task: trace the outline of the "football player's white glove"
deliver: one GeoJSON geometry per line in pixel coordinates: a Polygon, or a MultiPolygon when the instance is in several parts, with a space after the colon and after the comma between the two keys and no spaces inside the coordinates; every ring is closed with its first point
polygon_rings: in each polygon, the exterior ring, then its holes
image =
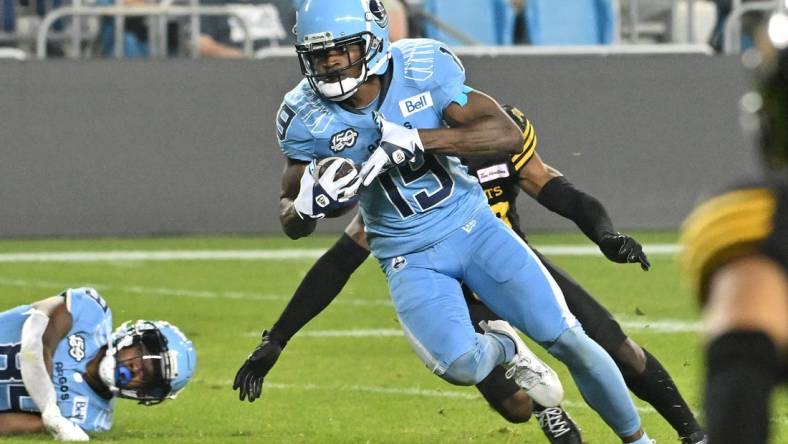
{"type": "Polygon", "coordinates": [[[305,170],[301,178],[299,192],[294,202],[295,209],[301,218],[320,219],[338,209],[346,202],[355,196],[358,186],[348,187],[358,174],[355,169],[350,173],[338,179],[334,177],[343,163],[340,158],[331,162],[317,180],[315,179],[317,162],[313,160],[305,170]]]}
{"type": "Polygon", "coordinates": [[[89,437],[78,425],[64,417],[58,412],[48,414],[42,414],[42,420],[45,426],[57,441],[78,441],[82,442],[89,441],[89,437]]]}
{"type": "Polygon", "coordinates": [[[380,128],[381,134],[380,144],[363,165],[359,173],[364,186],[369,186],[380,173],[389,167],[401,165],[416,158],[417,153],[425,151],[417,129],[408,128],[385,120],[381,114],[376,112],[374,117],[380,128]]]}

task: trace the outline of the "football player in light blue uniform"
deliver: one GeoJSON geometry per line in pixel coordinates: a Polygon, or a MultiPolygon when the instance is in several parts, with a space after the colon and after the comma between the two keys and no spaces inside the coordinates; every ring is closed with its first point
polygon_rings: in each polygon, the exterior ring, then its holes
{"type": "Polygon", "coordinates": [[[492,310],[527,334],[568,366],[585,399],[625,442],[649,443],[618,368],[601,347],[590,339],[567,308],[559,288],[532,251],[489,211],[483,191],[454,155],[470,156],[521,151],[522,134],[493,99],[466,86],[464,69],[458,58],[442,43],[427,39],[408,39],[389,44],[386,15],[379,0],[305,0],[298,9],[296,49],[305,79],[286,95],[277,115],[277,138],[288,161],[283,176],[280,218],[284,231],[293,239],[311,234],[318,219],[332,214],[358,197],[370,247],[386,275],[397,314],[414,349],[431,370],[453,384],[468,385],[480,382],[496,365],[503,365],[534,399],[544,405],[558,405],[563,394],[559,383],[550,379],[544,366],[530,367],[523,342],[505,322],[487,325],[485,335],[473,331],[458,280],[467,283],[492,310]],[[338,176],[342,161],[332,161],[324,171],[315,171],[316,160],[337,156],[351,159],[361,170],[338,176]]]}
{"type": "Polygon", "coordinates": [[[111,429],[116,397],[135,399],[142,404],[151,405],[173,397],[184,388],[195,370],[196,356],[192,344],[177,328],[163,321],[126,322],[113,332],[111,310],[96,290],[89,288],[67,289],[57,296],[0,313],[0,435],[36,432],[49,430],[57,440],[88,441],[87,432],[99,432],[111,429]]]}

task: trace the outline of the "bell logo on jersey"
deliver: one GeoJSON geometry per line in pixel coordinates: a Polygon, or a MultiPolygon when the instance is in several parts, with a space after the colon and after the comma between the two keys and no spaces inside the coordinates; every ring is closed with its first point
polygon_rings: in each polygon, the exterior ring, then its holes
{"type": "Polygon", "coordinates": [[[333,135],[330,140],[330,149],[335,152],[338,152],[346,148],[350,148],[355,145],[359,133],[353,128],[349,128],[333,135]]]}
{"type": "Polygon", "coordinates": [[[84,424],[87,418],[88,407],[89,405],[89,398],[82,396],[75,396],[74,398],[71,416],[68,418],[72,421],[77,423],[84,424]]]}
{"type": "Polygon", "coordinates": [[[68,341],[69,349],[68,354],[78,362],[81,362],[85,357],[85,341],[83,337],[79,335],[75,334],[68,337],[68,341]]]}
{"type": "Polygon", "coordinates": [[[399,106],[403,117],[407,117],[413,114],[424,110],[433,106],[433,101],[430,92],[428,91],[419,95],[407,98],[399,102],[399,106]]]}

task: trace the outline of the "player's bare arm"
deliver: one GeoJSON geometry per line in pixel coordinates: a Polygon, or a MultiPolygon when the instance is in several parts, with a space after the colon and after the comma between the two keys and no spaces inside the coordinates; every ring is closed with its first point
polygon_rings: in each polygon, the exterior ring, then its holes
{"type": "Polygon", "coordinates": [[[539,194],[544,186],[551,180],[562,175],[558,170],[543,162],[538,154],[535,152],[531,158],[519,172],[519,184],[520,188],[533,198],[537,199],[539,194]]]}
{"type": "Polygon", "coordinates": [[[294,202],[300,190],[300,179],[304,173],[308,163],[296,161],[288,158],[282,177],[282,188],[280,198],[280,213],[279,211],[280,222],[286,235],[292,239],[296,239],[310,235],[315,230],[317,222],[313,219],[306,218],[302,218],[295,209],[294,202]]]}
{"type": "Polygon", "coordinates": [[[454,155],[465,157],[472,156],[480,156],[501,153],[515,154],[521,150],[523,145],[523,134],[507,115],[497,102],[484,93],[474,90],[467,94],[468,101],[463,107],[455,102],[450,105],[444,110],[443,117],[451,128],[425,129],[419,129],[419,136],[423,144],[424,150],[435,154],[454,155]]]}
{"type": "Polygon", "coordinates": [[[788,279],[778,264],[769,258],[762,255],[753,255],[732,262],[720,268],[710,279],[709,292],[711,296],[704,310],[705,324],[705,333],[709,339],[713,339],[731,330],[757,330],[766,332],[777,346],[784,351],[788,348],[788,279]]]}
{"type": "Polygon", "coordinates": [[[514,122],[522,134],[530,131],[532,144],[526,143],[516,158],[521,159],[528,155],[525,165],[520,168],[518,174],[518,183],[520,188],[546,208],[574,222],[588,238],[598,245],[603,253],[609,260],[620,263],[639,262],[643,270],[651,268],[647,256],[642,250],[642,246],[632,237],[617,232],[605,208],[599,200],[577,188],[564,177],[558,170],[543,162],[535,150],[535,133],[533,127],[520,110],[506,104],[505,109],[510,121],[514,122]]]}
{"type": "Polygon", "coordinates": [[[364,186],[369,186],[379,173],[392,165],[400,165],[413,159],[417,152],[429,151],[434,154],[449,155],[463,157],[472,157],[499,154],[516,154],[522,150],[524,140],[522,132],[495,100],[483,93],[469,89],[463,92],[462,105],[455,101],[450,103],[443,111],[443,119],[451,128],[416,129],[386,121],[381,114],[376,116],[381,132],[380,146],[371,155],[359,173],[364,186]]]}
{"type": "Polygon", "coordinates": [[[46,430],[40,416],[35,414],[21,413],[2,413],[0,416],[0,436],[7,435],[33,433],[40,433],[46,430]]]}

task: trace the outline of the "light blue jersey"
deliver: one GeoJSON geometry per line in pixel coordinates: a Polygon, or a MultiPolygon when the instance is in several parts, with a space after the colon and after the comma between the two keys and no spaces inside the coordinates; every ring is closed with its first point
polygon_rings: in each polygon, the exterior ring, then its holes
{"type": "MultiPolygon", "coordinates": [[[[426,154],[413,163],[409,163],[381,174],[372,185],[360,191],[360,206],[372,252],[378,258],[390,258],[429,247],[469,221],[479,209],[487,210],[485,197],[477,182],[456,157],[426,154]]],[[[465,77],[464,69],[455,55],[443,43],[429,39],[405,39],[392,44],[390,67],[390,83],[384,85],[377,108],[386,120],[409,127],[426,129],[443,127],[443,112],[453,101],[464,105],[469,88],[464,85],[465,77]]],[[[296,160],[307,161],[333,156],[349,157],[359,167],[378,146],[380,134],[372,116],[376,104],[361,110],[350,110],[318,96],[304,79],[286,95],[277,115],[277,133],[280,146],[286,156],[296,160]]]]}
{"type": "MultiPolygon", "coordinates": [[[[112,314],[106,303],[96,290],[88,288],[68,289],[61,294],[73,319],[71,329],[57,347],[54,354],[52,380],[57,398],[57,403],[62,415],[74,422],[87,431],[105,431],[111,428],[114,399],[105,399],[93,391],[83,377],[87,365],[109,341],[112,330],[112,314]]],[[[38,408],[28,394],[22,382],[19,357],[22,327],[28,316],[31,305],[23,305],[7,311],[0,313],[0,414],[7,412],[39,412],[38,408]]]]}
{"type": "MultiPolygon", "coordinates": [[[[561,290],[528,246],[491,213],[482,189],[455,157],[426,154],[377,176],[372,185],[360,191],[360,205],[371,250],[385,272],[393,302],[407,338],[429,369],[454,384],[467,385],[479,383],[498,365],[514,361],[514,341],[496,332],[477,334],[472,327],[459,282],[465,282],[491,308],[567,364],[584,397],[620,436],[628,436],[640,429],[640,421],[613,360],[587,336],[567,308],[561,290]]],[[[380,133],[372,115],[376,109],[391,123],[411,128],[426,129],[444,127],[443,112],[453,101],[464,107],[470,89],[464,85],[465,73],[461,63],[444,44],[431,39],[406,39],[392,44],[388,70],[381,77],[381,97],[360,111],[319,97],[306,79],[286,95],[277,115],[278,141],[286,157],[305,162],[337,155],[351,159],[360,166],[378,146],[380,133]]],[[[336,2],[340,15],[319,14],[336,3],[312,0],[298,13],[314,15],[309,34],[319,36],[335,25],[339,34],[355,2],[336,2]]]]}

